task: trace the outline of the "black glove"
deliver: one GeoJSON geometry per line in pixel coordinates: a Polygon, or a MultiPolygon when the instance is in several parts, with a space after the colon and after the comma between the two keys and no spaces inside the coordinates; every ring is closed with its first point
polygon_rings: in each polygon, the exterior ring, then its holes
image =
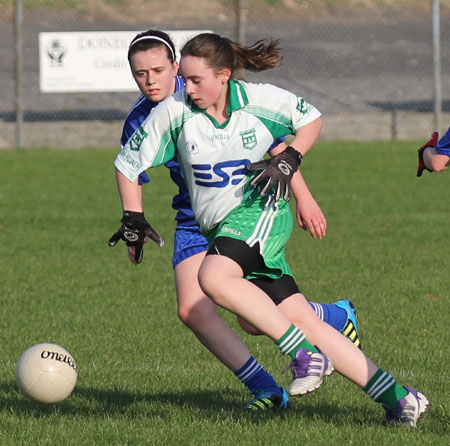
{"type": "Polygon", "coordinates": [[[424,160],[423,162],[423,154],[426,148],[431,147],[435,147],[438,141],[438,132],[433,132],[429,141],[419,148],[418,153],[418,165],[417,172],[416,176],[419,177],[422,175],[424,169],[428,171],[431,172],[433,171],[429,169],[425,166],[424,160]]]}
{"type": "Polygon", "coordinates": [[[279,201],[282,195],[285,201],[289,201],[291,192],[290,184],[293,176],[300,166],[302,159],[302,154],[290,146],[288,146],[284,151],[270,159],[264,160],[259,162],[253,163],[248,166],[248,170],[257,170],[262,169],[264,170],[251,181],[251,186],[256,186],[267,178],[267,182],[260,192],[260,196],[265,196],[272,187],[277,183],[277,187],[275,197],[275,201],[279,201]]]}
{"type": "Polygon", "coordinates": [[[147,221],[144,216],[144,213],[128,211],[123,212],[122,224],[118,231],[110,238],[108,244],[112,247],[116,245],[119,240],[124,240],[127,246],[135,246],[135,262],[138,264],[142,262],[143,256],[143,247],[145,238],[148,237],[151,239],[161,247],[164,245],[164,240],[156,232],[147,221]]]}

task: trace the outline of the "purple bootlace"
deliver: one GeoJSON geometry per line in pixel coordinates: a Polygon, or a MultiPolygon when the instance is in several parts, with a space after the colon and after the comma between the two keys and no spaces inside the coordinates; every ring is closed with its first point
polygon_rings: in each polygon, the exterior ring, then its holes
{"type": "MultiPolygon", "coordinates": [[[[404,408],[406,404],[406,402],[405,398],[402,398],[397,404],[395,408],[390,408],[386,406],[384,406],[384,407],[386,411],[386,419],[388,422],[400,420],[403,414],[404,408]]],[[[418,399],[420,399],[420,398],[415,390],[409,387],[405,386],[404,386],[407,391],[411,393],[418,399]]]]}
{"type": "Polygon", "coordinates": [[[321,360],[313,357],[302,351],[295,360],[290,363],[283,371],[283,374],[287,372],[289,369],[293,369],[293,375],[295,379],[304,377],[309,376],[320,376],[321,365],[311,365],[311,362],[321,362],[321,360]]]}

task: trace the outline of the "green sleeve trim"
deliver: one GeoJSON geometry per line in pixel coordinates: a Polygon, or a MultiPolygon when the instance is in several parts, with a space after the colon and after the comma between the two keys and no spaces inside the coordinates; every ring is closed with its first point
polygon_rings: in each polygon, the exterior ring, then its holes
{"type": "Polygon", "coordinates": [[[177,148],[177,142],[184,125],[184,123],[195,115],[195,113],[184,113],[171,120],[170,126],[163,132],[156,155],[152,163],[152,166],[157,166],[165,163],[169,161],[174,158],[177,148]]]}
{"type": "Polygon", "coordinates": [[[295,134],[296,130],[293,125],[292,120],[287,116],[269,109],[261,107],[253,106],[246,106],[245,109],[246,112],[250,113],[259,119],[268,129],[275,139],[290,134],[295,134]]]}

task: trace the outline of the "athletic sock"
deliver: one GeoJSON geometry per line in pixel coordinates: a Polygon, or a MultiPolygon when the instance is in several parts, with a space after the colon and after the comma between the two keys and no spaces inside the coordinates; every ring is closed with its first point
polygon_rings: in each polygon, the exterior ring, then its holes
{"type": "Polygon", "coordinates": [[[240,380],[250,391],[252,394],[255,391],[263,389],[278,395],[282,395],[282,388],[279,387],[272,375],[265,370],[252,355],[247,362],[238,370],[234,373],[240,380]]]}
{"type": "Polygon", "coordinates": [[[313,302],[308,302],[321,320],[327,323],[340,332],[343,329],[347,321],[347,314],[345,310],[336,306],[335,304],[324,304],[313,302]]]}
{"type": "Polygon", "coordinates": [[[381,369],[379,369],[369,381],[366,386],[362,388],[365,393],[376,402],[380,403],[392,409],[397,406],[398,401],[407,395],[408,391],[397,383],[395,379],[389,373],[385,372],[381,369]]]}
{"type": "Polygon", "coordinates": [[[287,331],[280,339],[275,342],[281,352],[282,353],[290,356],[292,360],[296,360],[296,354],[299,349],[306,349],[318,354],[319,350],[307,341],[305,336],[298,327],[292,324],[287,331]]]}

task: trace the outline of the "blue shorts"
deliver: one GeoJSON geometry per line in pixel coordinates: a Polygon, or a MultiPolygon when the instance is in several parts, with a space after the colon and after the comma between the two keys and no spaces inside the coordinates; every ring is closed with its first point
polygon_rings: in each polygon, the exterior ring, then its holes
{"type": "Polygon", "coordinates": [[[442,138],[441,138],[437,144],[435,149],[437,153],[448,156],[450,156],[450,128],[449,128],[442,138]]]}
{"type": "Polygon", "coordinates": [[[179,225],[176,229],[174,237],[174,247],[172,263],[174,268],[182,261],[194,255],[208,250],[208,242],[204,236],[201,233],[198,225],[183,226],[179,225]]]}

